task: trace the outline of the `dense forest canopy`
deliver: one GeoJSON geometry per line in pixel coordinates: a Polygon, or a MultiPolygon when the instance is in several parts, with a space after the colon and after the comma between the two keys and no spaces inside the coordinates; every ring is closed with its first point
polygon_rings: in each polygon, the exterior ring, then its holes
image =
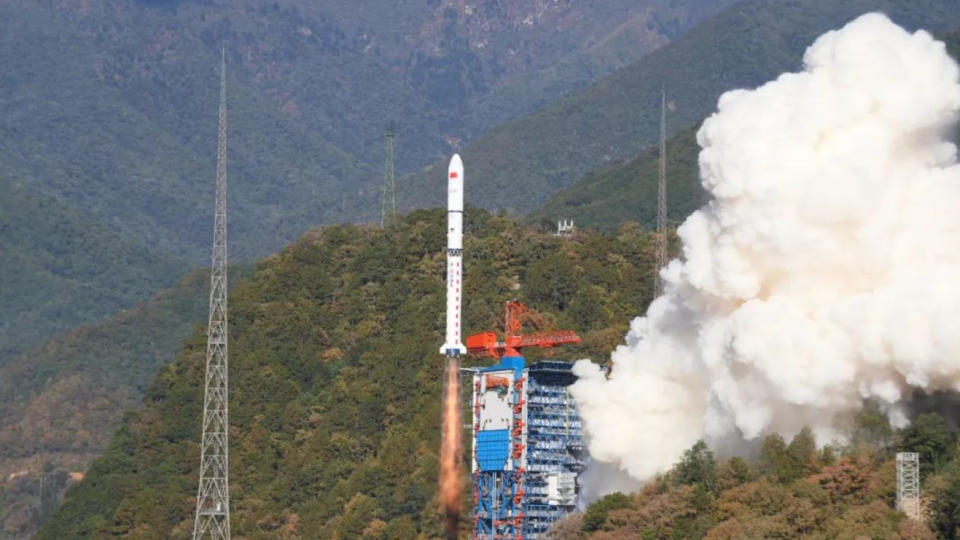
{"type": "Polygon", "coordinates": [[[738,448],[746,457],[720,457],[701,441],[686,451],[671,471],[656,478],[635,494],[613,493],[591,504],[584,513],[571,515],[552,530],[551,540],[585,540],[698,538],[732,540],[768,538],[929,540],[957,538],[960,531],[960,463],[957,459],[957,428],[939,413],[922,413],[915,417],[910,427],[894,430],[880,411],[868,403],[847,429],[848,441],[817,448],[811,431],[805,428],[788,441],[775,433],[738,448]],[[922,482],[921,497],[922,523],[910,519],[894,509],[896,500],[896,472],[895,453],[899,451],[919,452],[922,482]]]}

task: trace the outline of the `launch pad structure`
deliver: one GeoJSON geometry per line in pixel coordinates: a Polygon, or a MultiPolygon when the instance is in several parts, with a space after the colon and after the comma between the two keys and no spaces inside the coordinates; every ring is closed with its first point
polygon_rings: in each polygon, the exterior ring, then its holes
{"type": "Polygon", "coordinates": [[[585,467],[585,451],[581,420],[568,388],[576,379],[570,362],[542,361],[529,365],[519,351],[528,347],[549,348],[561,345],[580,343],[581,338],[572,330],[555,330],[543,318],[519,302],[511,301],[506,303],[504,340],[500,341],[493,331],[468,336],[465,349],[471,354],[491,356],[499,360],[494,366],[465,369],[472,374],[471,414],[472,442],[471,471],[473,486],[472,539],[477,540],[509,539],[534,540],[544,537],[554,523],[575,510],[579,491],[579,476],[585,467]],[[524,324],[531,327],[533,332],[524,333],[524,324]]]}
{"type": "Polygon", "coordinates": [[[572,363],[561,361],[541,361],[528,366],[522,356],[505,356],[494,366],[482,368],[467,368],[472,374],[472,468],[473,492],[472,539],[479,540],[508,538],[533,540],[543,538],[552,525],[576,509],[580,474],[584,470],[586,457],[581,421],[574,402],[567,389],[576,379],[572,372],[572,363]]]}
{"type": "Polygon", "coordinates": [[[461,343],[463,286],[463,215],[464,169],[460,156],[455,154],[450,161],[447,174],[448,207],[446,269],[446,335],[439,352],[446,356],[444,384],[440,476],[441,497],[446,517],[447,539],[458,538],[459,488],[457,484],[461,413],[458,389],[461,372],[472,372],[471,423],[473,444],[471,462],[473,486],[472,538],[476,540],[534,540],[544,537],[554,523],[575,510],[579,491],[578,479],[585,466],[585,453],[581,420],[568,388],[576,379],[570,362],[542,361],[528,366],[520,351],[527,347],[546,348],[582,342],[573,330],[556,330],[547,320],[517,301],[506,302],[502,340],[493,331],[474,334],[461,343]],[[460,369],[460,357],[466,353],[494,357],[499,363],[489,367],[460,369]]]}

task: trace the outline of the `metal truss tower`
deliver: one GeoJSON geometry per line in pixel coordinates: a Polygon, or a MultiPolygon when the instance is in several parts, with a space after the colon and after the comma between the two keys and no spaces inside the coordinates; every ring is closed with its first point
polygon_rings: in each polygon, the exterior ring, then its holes
{"type": "Polygon", "coordinates": [[[545,538],[552,525],[576,509],[580,485],[579,477],[585,466],[587,454],[583,440],[582,425],[576,406],[566,388],[576,380],[571,370],[572,362],[544,361],[528,366],[522,357],[503,357],[500,364],[490,367],[468,369],[473,375],[472,421],[473,443],[472,470],[473,485],[472,540],[536,540],[545,538]]]}
{"type": "Polygon", "coordinates": [[[896,503],[897,509],[905,513],[908,518],[921,521],[920,505],[919,464],[919,454],[911,452],[901,452],[896,454],[897,472],[897,496],[896,503]]]}
{"type": "Polygon", "coordinates": [[[656,273],[654,277],[654,298],[661,296],[663,292],[663,283],[658,271],[667,265],[667,247],[666,228],[667,212],[666,199],[667,195],[666,174],[666,107],[665,92],[662,88],[661,98],[660,138],[659,147],[657,209],[656,224],[657,228],[656,241],[656,273]]]}
{"type": "Polygon", "coordinates": [[[394,145],[395,132],[392,127],[388,127],[386,134],[386,153],[384,175],[384,182],[381,197],[381,217],[380,224],[382,228],[396,212],[394,161],[395,154],[394,145]]]}
{"type": "Polygon", "coordinates": [[[227,270],[226,171],[226,138],[227,134],[225,54],[222,50],[218,131],[218,146],[213,247],[205,377],[204,409],[203,414],[200,470],[193,539],[209,538],[217,540],[230,538],[228,471],[228,371],[227,270]]]}

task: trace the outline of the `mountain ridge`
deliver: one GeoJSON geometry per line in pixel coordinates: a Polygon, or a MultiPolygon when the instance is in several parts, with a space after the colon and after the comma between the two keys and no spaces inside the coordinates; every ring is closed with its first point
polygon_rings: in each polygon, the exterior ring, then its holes
{"type": "MultiPolygon", "coordinates": [[[[659,140],[660,92],[664,87],[673,106],[668,119],[669,136],[700,121],[713,110],[720,93],[734,88],[755,86],[800,66],[803,51],[822,33],[840,26],[867,11],[883,11],[910,30],[920,27],[936,32],[948,31],[960,23],[960,15],[947,0],[855,0],[840,3],[827,0],[800,2],[789,0],[745,0],[729,7],[700,23],[680,38],[602,79],[588,89],[566,96],[533,113],[494,128],[462,149],[468,177],[475,179],[467,188],[467,201],[480,207],[523,213],[535,210],[552,194],[569,185],[588,172],[630,158],[659,140]]],[[[429,188],[445,165],[441,161],[403,179],[407,186],[400,201],[405,208],[441,204],[440,195],[429,188]]]]}
{"type": "MultiPolygon", "coordinates": [[[[655,226],[656,212],[655,204],[659,154],[658,147],[648,147],[634,158],[589,172],[569,186],[551,195],[541,208],[530,214],[529,220],[552,221],[556,219],[573,219],[579,226],[605,228],[615,227],[624,221],[633,220],[651,228],[655,226]]],[[[678,224],[709,199],[700,184],[698,165],[699,146],[696,141],[697,126],[679,131],[667,141],[668,219],[672,224],[678,224]]],[[[946,45],[949,53],[956,59],[960,59],[960,27],[950,32],[938,36],[946,45]]],[[[953,138],[955,142],[960,141],[956,132],[953,138]]]]}
{"type": "MultiPolygon", "coordinates": [[[[109,268],[62,276],[79,288],[59,299],[52,292],[64,287],[0,284],[0,297],[17,299],[0,307],[0,362],[57,331],[98,320],[173,283],[188,267],[208,264],[214,181],[220,48],[227,54],[228,156],[231,257],[234,261],[254,260],[284,246],[311,227],[327,223],[371,221],[379,217],[379,189],[382,182],[383,128],[398,120],[397,168],[402,172],[446,154],[455,141],[466,140],[503,119],[532,109],[535,103],[588,84],[597,77],[648,52],[732,0],[616,2],[588,5],[566,0],[542,6],[533,0],[504,3],[491,0],[438,3],[425,0],[402,4],[386,0],[318,3],[301,0],[227,2],[106,0],[95,2],[41,2],[10,0],[0,8],[0,168],[0,183],[18,185],[56,201],[57,218],[69,222],[78,214],[100,237],[144,251],[129,264],[148,276],[125,294],[110,294],[109,268]],[[633,22],[622,30],[621,16],[633,22]]],[[[37,232],[0,228],[0,244],[24,247],[51,243],[37,232]]],[[[42,250],[21,255],[43,275],[45,255],[42,250]]],[[[111,260],[109,246],[101,246],[101,259],[111,260]]],[[[14,215],[22,210],[11,204],[3,210],[14,215]]]]}

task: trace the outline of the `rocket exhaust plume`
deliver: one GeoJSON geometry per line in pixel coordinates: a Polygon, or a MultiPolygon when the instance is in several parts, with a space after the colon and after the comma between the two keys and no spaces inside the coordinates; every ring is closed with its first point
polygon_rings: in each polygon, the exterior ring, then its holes
{"type": "Polygon", "coordinates": [[[808,424],[821,444],[843,436],[842,424],[868,400],[880,403],[895,425],[902,425],[912,392],[960,391],[960,255],[960,171],[949,135],[960,110],[958,66],[927,32],[908,33],[880,14],[867,14],[817,39],[805,52],[802,72],[785,74],[757,89],[728,91],[698,133],[700,176],[713,201],[691,215],[678,230],[684,254],[661,271],[666,292],[652,303],[645,316],[633,320],[626,342],[613,353],[609,379],[581,362],[574,368],[580,379],[571,389],[584,418],[591,457],[640,481],[666,470],[698,439],[721,445],[777,432],[788,438],[808,424]]]}
{"type": "Polygon", "coordinates": [[[460,464],[461,452],[461,423],[459,381],[460,357],[450,356],[445,363],[443,391],[442,436],[440,458],[440,497],[445,517],[446,539],[457,540],[460,519],[462,486],[460,464]]]}
{"type": "Polygon", "coordinates": [[[462,417],[460,412],[459,387],[460,356],[467,351],[461,342],[462,282],[462,240],[464,171],[460,156],[455,154],[451,159],[448,171],[448,232],[446,288],[446,327],[445,342],[439,351],[446,356],[443,384],[442,411],[442,435],[440,457],[440,498],[445,516],[447,540],[457,540],[461,506],[460,501],[462,489],[460,460],[461,456],[461,427],[462,417]]]}

